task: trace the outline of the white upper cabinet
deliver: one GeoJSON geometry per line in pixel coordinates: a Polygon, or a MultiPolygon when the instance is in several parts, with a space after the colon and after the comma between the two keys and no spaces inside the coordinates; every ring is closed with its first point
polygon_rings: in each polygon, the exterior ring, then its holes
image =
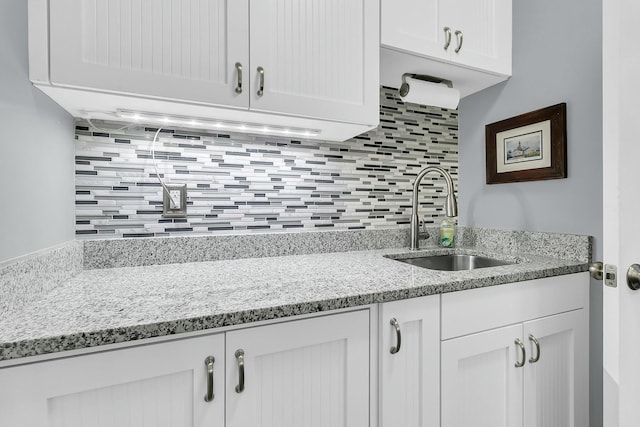
{"type": "Polygon", "coordinates": [[[448,0],[441,2],[439,13],[440,34],[446,44],[451,33],[451,42],[446,50],[450,55],[451,61],[462,65],[500,74],[511,75],[511,49],[512,32],[511,25],[511,0],[448,0]]]}
{"type": "Polygon", "coordinates": [[[446,25],[441,22],[439,0],[381,0],[381,42],[383,46],[388,46],[401,50],[435,58],[448,59],[450,55],[444,48],[443,29],[446,25]]]}
{"type": "Polygon", "coordinates": [[[248,92],[236,93],[235,88],[237,78],[236,63],[248,65],[249,45],[248,0],[167,1],[119,0],[58,0],[50,3],[50,74],[51,84],[181,100],[248,108],[248,92]]]}
{"type": "Polygon", "coordinates": [[[251,109],[263,111],[288,113],[310,117],[323,117],[334,120],[366,123],[379,114],[378,76],[375,71],[380,65],[377,53],[379,15],[371,0],[253,0],[250,5],[251,41],[251,109]],[[261,80],[264,88],[260,96],[261,80]],[[259,66],[263,71],[263,75],[258,70],[259,66]]]}
{"type": "Polygon", "coordinates": [[[402,73],[426,74],[451,80],[456,88],[460,89],[462,96],[478,91],[505,79],[511,75],[512,0],[381,0],[381,76],[382,84],[398,87],[402,73]]]}
{"type": "Polygon", "coordinates": [[[149,117],[163,115],[242,124],[253,130],[280,129],[308,130],[301,137],[344,140],[377,126],[379,117],[379,3],[372,0],[174,0],[29,0],[30,78],[36,85],[76,117],[122,119],[122,110],[144,113],[149,117]]]}

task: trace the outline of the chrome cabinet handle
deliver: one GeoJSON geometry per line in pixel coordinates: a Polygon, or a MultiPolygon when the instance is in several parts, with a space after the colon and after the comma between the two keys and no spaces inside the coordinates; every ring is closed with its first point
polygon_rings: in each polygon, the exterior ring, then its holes
{"type": "Polygon", "coordinates": [[[236,393],[242,393],[245,388],[245,383],[244,360],[244,350],[240,349],[235,352],[235,356],[237,360],[239,372],[239,381],[235,388],[236,393]]]}
{"type": "Polygon", "coordinates": [[[242,93],[242,86],[243,82],[242,73],[242,67],[241,63],[237,62],[236,61],[235,65],[237,73],[237,84],[235,90],[235,92],[239,94],[242,93]]]}
{"type": "Polygon", "coordinates": [[[205,359],[205,364],[207,371],[207,393],[204,398],[205,402],[210,402],[214,400],[214,384],[213,371],[213,367],[215,360],[214,356],[210,356],[205,359]]]}
{"type": "Polygon", "coordinates": [[[401,332],[399,324],[396,318],[391,318],[390,320],[390,324],[395,328],[396,336],[396,341],[397,345],[390,348],[390,352],[391,354],[395,354],[399,352],[401,347],[401,332]]]}
{"type": "Polygon", "coordinates": [[[520,368],[524,366],[526,358],[526,352],[525,348],[523,344],[519,338],[516,338],[514,342],[519,348],[520,348],[522,357],[521,361],[516,361],[515,366],[516,368],[520,368]]]}
{"type": "Polygon", "coordinates": [[[259,75],[259,88],[257,92],[257,96],[262,97],[264,92],[264,68],[260,66],[256,69],[259,75]]]}
{"type": "Polygon", "coordinates": [[[456,29],[455,34],[457,38],[457,46],[455,50],[455,53],[459,53],[460,49],[461,50],[463,43],[463,35],[462,31],[456,29]]]}
{"type": "Polygon", "coordinates": [[[447,50],[449,47],[451,43],[451,28],[449,27],[444,27],[445,39],[444,50],[447,50]]]}
{"type": "Polygon", "coordinates": [[[536,349],[536,354],[534,358],[533,356],[529,359],[529,363],[535,363],[539,361],[540,355],[540,346],[539,342],[534,335],[530,334],[528,338],[535,345],[536,349]]]}

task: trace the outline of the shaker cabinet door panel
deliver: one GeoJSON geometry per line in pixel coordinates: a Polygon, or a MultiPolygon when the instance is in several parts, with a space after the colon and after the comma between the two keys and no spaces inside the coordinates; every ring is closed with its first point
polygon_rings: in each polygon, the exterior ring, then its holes
{"type": "Polygon", "coordinates": [[[235,331],[227,332],[227,402],[226,427],[369,427],[369,311],[355,312],[287,322],[235,331]]]}
{"type": "Polygon", "coordinates": [[[184,100],[189,102],[232,106],[248,108],[248,92],[236,93],[238,73],[235,64],[240,62],[245,70],[249,68],[248,11],[248,0],[108,0],[57,0],[50,3],[50,71],[52,85],[86,88],[152,97],[184,100]]]}
{"type": "Polygon", "coordinates": [[[113,427],[190,427],[220,425],[224,422],[224,336],[220,334],[211,336],[104,352],[0,369],[0,425],[28,427],[83,427],[90,426],[113,427]],[[213,380],[212,399],[207,401],[209,375],[205,361],[210,355],[214,358],[212,376],[213,380]]]}

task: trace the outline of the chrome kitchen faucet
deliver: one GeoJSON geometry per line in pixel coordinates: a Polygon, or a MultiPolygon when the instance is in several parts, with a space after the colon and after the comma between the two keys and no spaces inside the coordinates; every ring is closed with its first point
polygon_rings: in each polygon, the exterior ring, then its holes
{"type": "Polygon", "coordinates": [[[410,225],[411,231],[411,238],[410,249],[415,250],[419,249],[420,231],[420,222],[418,212],[418,204],[419,186],[424,176],[430,172],[436,172],[445,178],[447,185],[447,194],[445,206],[445,215],[448,217],[457,217],[457,201],[455,197],[453,183],[451,175],[445,170],[443,168],[436,166],[427,166],[419,172],[413,185],[412,202],[412,212],[410,225]]]}

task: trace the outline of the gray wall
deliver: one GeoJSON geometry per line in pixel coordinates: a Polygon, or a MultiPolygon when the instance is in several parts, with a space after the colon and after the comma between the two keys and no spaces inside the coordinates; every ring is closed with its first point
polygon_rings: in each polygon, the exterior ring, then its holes
{"type": "MultiPolygon", "coordinates": [[[[527,1],[514,0],[513,5],[513,77],[506,82],[463,99],[460,105],[459,160],[460,222],[464,225],[497,228],[587,234],[595,237],[595,258],[601,258],[602,242],[602,166],[601,162],[602,140],[602,47],[601,0],[549,0],[527,1]],[[485,185],[485,125],[503,119],[562,102],[567,102],[568,178],[561,180],[485,185]]],[[[591,283],[591,426],[602,426],[602,298],[601,283],[591,283]]]]}
{"type": "Polygon", "coordinates": [[[0,6],[0,103],[0,186],[2,193],[0,200],[0,262],[12,258],[74,239],[74,167],[73,122],[71,117],[42,93],[32,86],[28,77],[27,21],[27,2],[23,0],[1,0],[0,6]]]}

